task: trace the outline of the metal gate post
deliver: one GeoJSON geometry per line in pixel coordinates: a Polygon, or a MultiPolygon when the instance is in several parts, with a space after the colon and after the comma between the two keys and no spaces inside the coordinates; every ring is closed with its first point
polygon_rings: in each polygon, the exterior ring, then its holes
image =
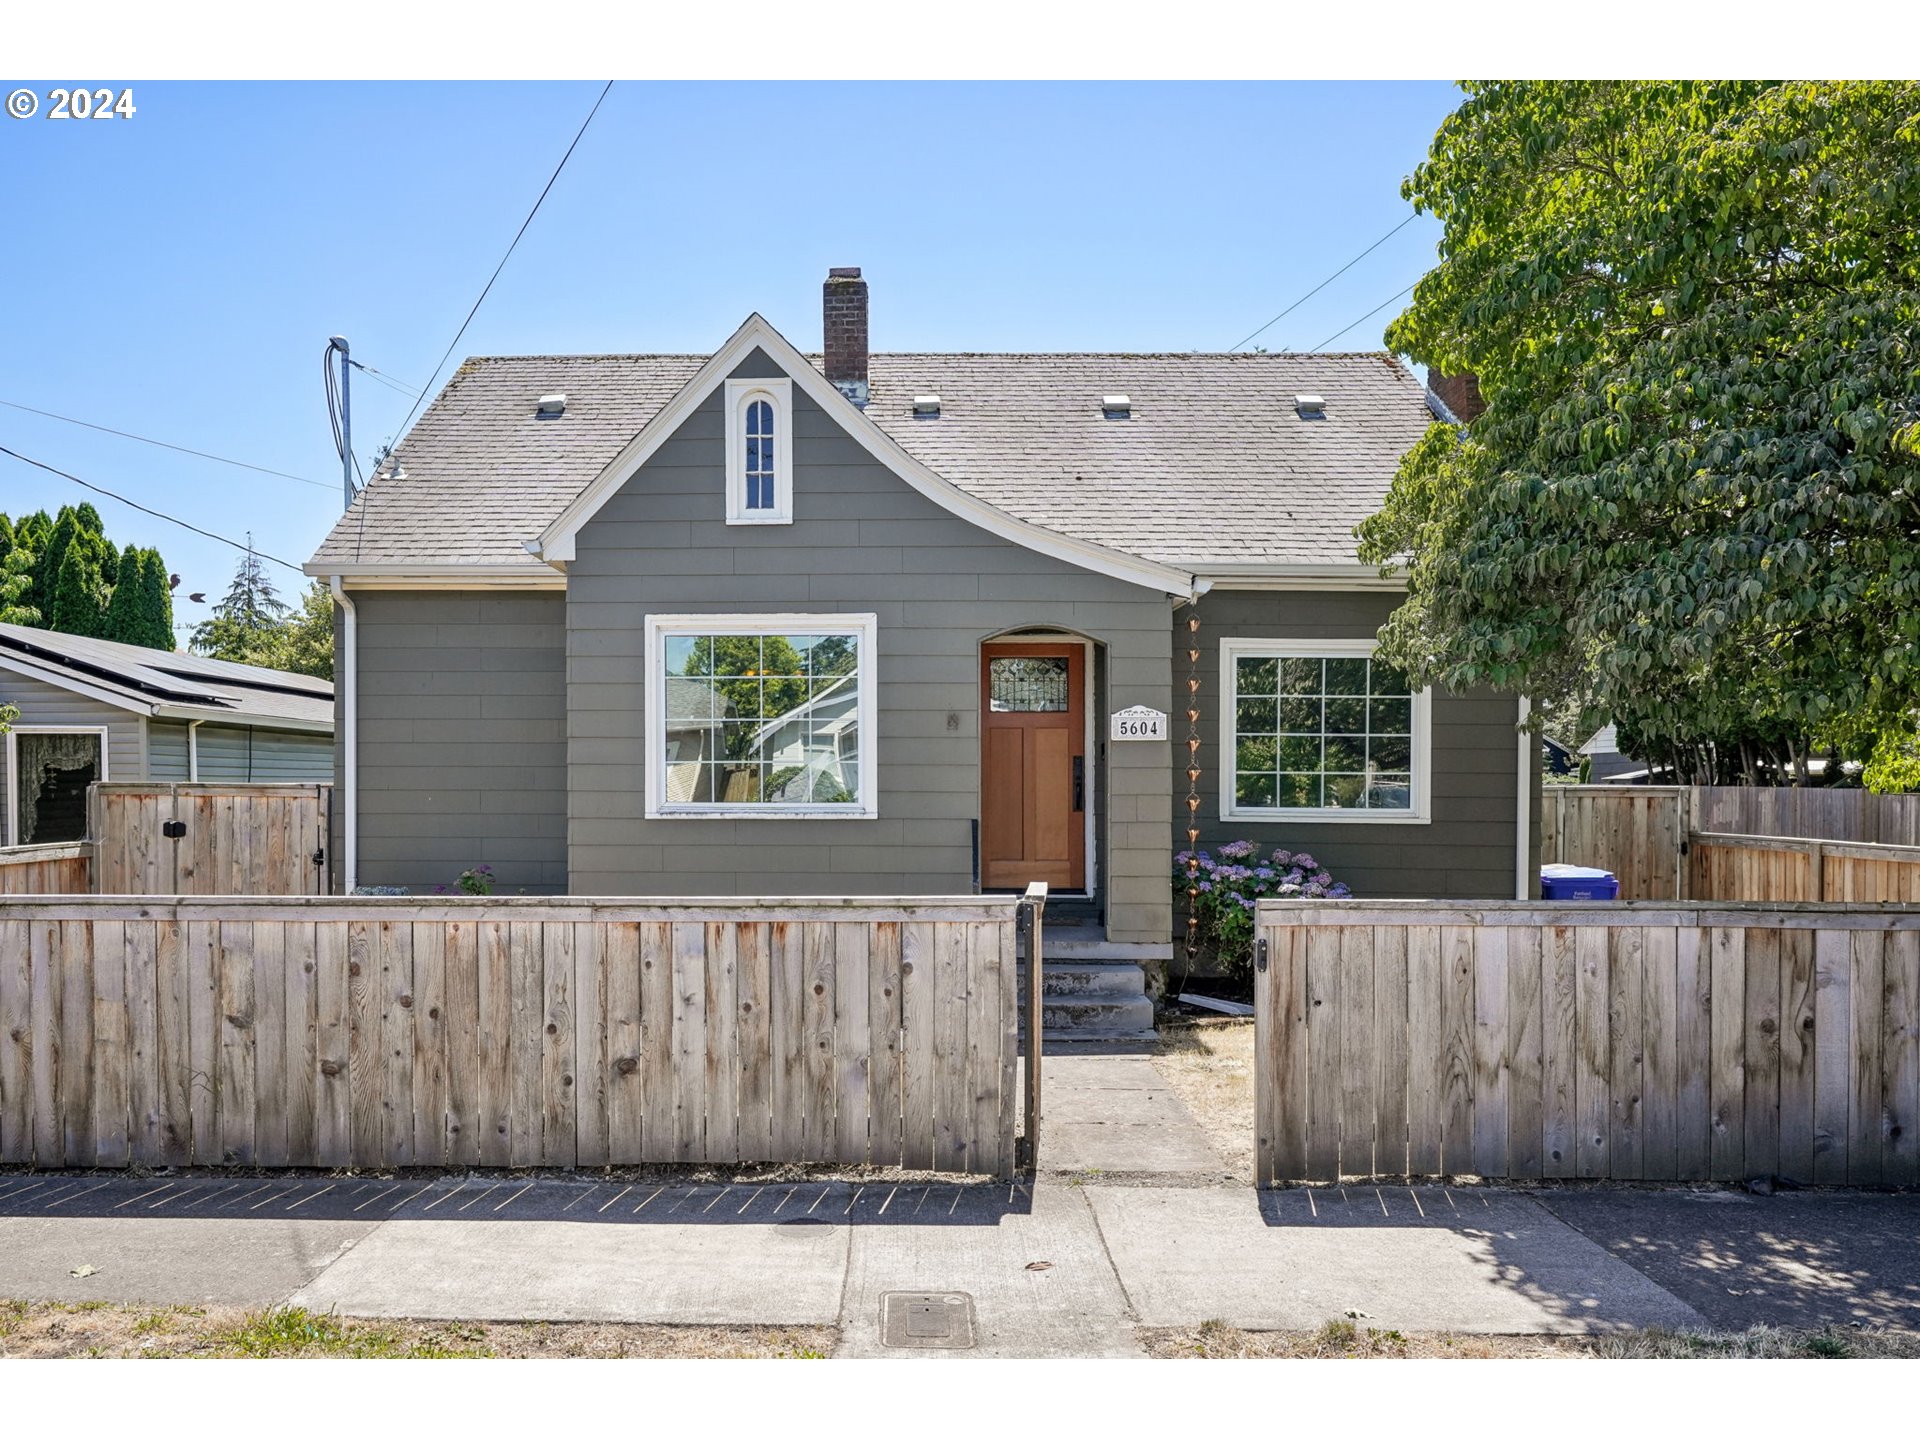
{"type": "Polygon", "coordinates": [[[1037,1170],[1041,1118],[1043,981],[1043,914],[1048,892],[1045,882],[1034,882],[1028,886],[1016,914],[1026,942],[1025,993],[1020,998],[1026,1018],[1026,1034],[1023,1135],[1016,1147],[1016,1165],[1030,1173],[1037,1170]]]}

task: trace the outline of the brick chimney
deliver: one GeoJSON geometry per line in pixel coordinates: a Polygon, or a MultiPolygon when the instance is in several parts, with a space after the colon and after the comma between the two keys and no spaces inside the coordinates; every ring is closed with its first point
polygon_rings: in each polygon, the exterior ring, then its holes
{"type": "Polygon", "coordinates": [[[869,357],[868,287],[858,267],[832,267],[823,286],[823,318],[825,377],[855,404],[864,407],[868,399],[869,357]]]}
{"type": "Polygon", "coordinates": [[[1439,371],[1429,370],[1428,389],[1461,424],[1467,424],[1485,411],[1486,405],[1481,395],[1476,375],[1465,371],[1452,375],[1442,375],[1439,371]]]}

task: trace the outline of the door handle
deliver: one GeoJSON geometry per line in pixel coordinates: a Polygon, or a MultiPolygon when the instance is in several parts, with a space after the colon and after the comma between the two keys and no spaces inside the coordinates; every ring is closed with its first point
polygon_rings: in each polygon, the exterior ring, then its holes
{"type": "Polygon", "coordinates": [[[1073,758],[1073,812],[1082,813],[1085,807],[1085,758],[1083,754],[1073,758]]]}

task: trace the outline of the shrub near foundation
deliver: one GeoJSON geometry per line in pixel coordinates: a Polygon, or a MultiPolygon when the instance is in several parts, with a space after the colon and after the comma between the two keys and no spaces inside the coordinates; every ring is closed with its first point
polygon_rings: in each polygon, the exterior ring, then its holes
{"type": "Polygon", "coordinates": [[[1199,943],[1238,986],[1251,987],[1255,904],[1262,898],[1299,899],[1341,899],[1350,897],[1349,887],[1338,881],[1310,854],[1277,848],[1262,860],[1258,843],[1238,839],[1212,850],[1182,851],[1173,858],[1176,898],[1184,898],[1192,877],[1199,893],[1192,899],[1199,922],[1199,943]],[[1196,862],[1197,876],[1189,877],[1189,861],[1196,862]]]}

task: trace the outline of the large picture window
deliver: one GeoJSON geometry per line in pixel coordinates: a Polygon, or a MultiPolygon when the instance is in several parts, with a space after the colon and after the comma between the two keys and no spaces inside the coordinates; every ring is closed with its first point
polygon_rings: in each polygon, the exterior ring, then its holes
{"type": "Polygon", "coordinates": [[[650,817],[694,816],[871,818],[875,813],[874,728],[874,616],[719,616],[647,617],[648,733],[647,812],[650,817]]]}
{"type": "Polygon", "coordinates": [[[1403,671],[1374,658],[1372,642],[1229,639],[1222,644],[1221,815],[1233,819],[1403,822],[1428,820],[1428,725],[1430,694],[1413,689],[1403,671]]]}
{"type": "Polygon", "coordinates": [[[19,845],[73,843],[87,838],[87,792],[89,784],[105,779],[105,730],[61,730],[21,727],[7,733],[8,843],[19,845]]]}

